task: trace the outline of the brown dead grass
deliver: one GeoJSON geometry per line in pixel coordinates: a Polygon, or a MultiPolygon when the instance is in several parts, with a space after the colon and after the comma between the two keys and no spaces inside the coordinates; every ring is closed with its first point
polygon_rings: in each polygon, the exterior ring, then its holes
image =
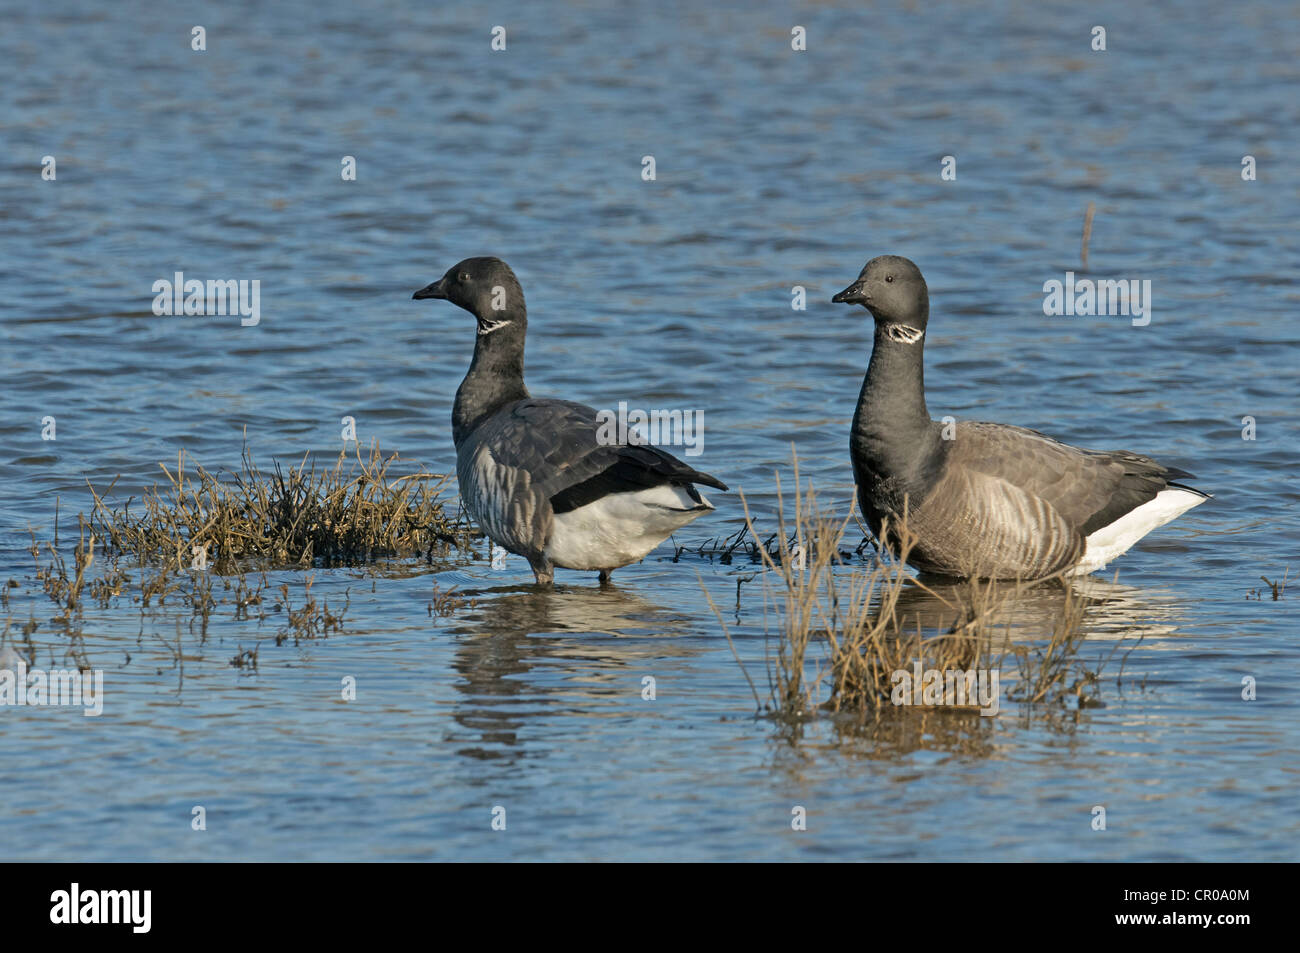
{"type": "MultiPolygon", "coordinates": [[[[1086,600],[1061,580],[1016,582],[970,579],[959,585],[957,602],[935,591],[907,571],[906,560],[915,542],[903,519],[897,527],[881,529],[899,541],[896,555],[881,551],[864,566],[853,565],[864,547],[845,547],[845,532],[856,522],[852,500],[841,517],[821,504],[812,485],[803,486],[795,457],[793,507],[788,505],[778,472],[776,529],[758,527],[741,492],[750,544],[743,548],[762,562],[765,632],[772,612],[778,627],[769,637],[767,668],[769,697],[764,703],[746,671],[758,707],[782,719],[800,719],[819,713],[881,717],[900,710],[893,700],[897,672],[912,672],[914,663],[938,671],[998,670],[1004,698],[1024,706],[1085,707],[1096,705],[1102,670],[1115,652],[1090,669],[1081,658],[1086,600]],[[1055,585],[1063,591],[1058,613],[1040,641],[1011,643],[1008,624],[998,623],[1009,603],[1032,586],[1055,585]],[[945,631],[923,632],[919,619],[913,629],[903,623],[898,601],[909,587],[919,587],[949,607],[956,621],[945,631]],[[1014,660],[1014,671],[1002,672],[1008,658],[1014,660]]],[[[706,589],[705,595],[730,643],[732,632],[706,589]]],[[[955,705],[950,697],[937,709],[973,711],[975,704],[955,705]]]]}
{"type": "Polygon", "coordinates": [[[432,558],[435,549],[469,545],[468,528],[447,518],[439,495],[448,478],[422,471],[394,477],[389,472],[400,459],[394,454],[384,457],[374,445],[366,458],[358,449],[353,460],[341,453],[332,467],[319,467],[307,457],[286,471],[277,461],[270,472],[259,469],[245,448],[241,469],[225,479],[199,466],[188,472],[186,454],[181,450],[174,470],[160,463],[166,481],[147,490],[138,504],[132,498],[117,506],[106,502],[112,488],[102,493],[90,487],[95,500],[90,526],[112,552],[136,558],[141,564],[159,563],[176,568],[211,568],[221,575],[251,566],[260,569],[359,564],[383,556],[432,558]]]}

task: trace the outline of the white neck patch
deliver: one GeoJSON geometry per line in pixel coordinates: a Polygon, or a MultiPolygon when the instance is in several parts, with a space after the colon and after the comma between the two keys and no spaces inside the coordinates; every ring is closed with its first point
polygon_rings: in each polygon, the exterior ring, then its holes
{"type": "Polygon", "coordinates": [[[908,344],[915,344],[923,339],[925,331],[903,325],[890,323],[883,326],[885,334],[892,341],[908,344]]]}
{"type": "Polygon", "coordinates": [[[477,331],[479,337],[490,333],[512,323],[512,320],[500,320],[498,321],[487,321],[489,322],[480,321],[477,331]]]}

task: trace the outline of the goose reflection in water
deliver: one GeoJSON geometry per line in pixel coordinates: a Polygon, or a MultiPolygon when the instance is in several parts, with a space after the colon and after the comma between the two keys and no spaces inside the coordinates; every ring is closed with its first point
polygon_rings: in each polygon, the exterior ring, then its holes
{"type": "MultiPolygon", "coordinates": [[[[1085,608],[1082,625],[1088,639],[1151,638],[1175,635],[1184,612],[1166,590],[1141,588],[1093,577],[1081,577],[1064,580],[1053,580],[1016,589],[1012,583],[996,583],[991,591],[991,631],[1014,642],[1047,638],[1065,610],[1068,597],[1080,600],[1085,608]]],[[[919,624],[923,633],[947,631],[965,619],[964,605],[972,600],[971,584],[923,576],[920,585],[907,585],[899,595],[895,612],[900,631],[915,633],[919,624]]]]}
{"type": "Polygon", "coordinates": [[[625,699],[640,699],[643,678],[660,670],[659,661],[667,657],[682,657],[697,653],[680,637],[691,632],[692,619],[618,588],[558,587],[553,590],[484,590],[462,593],[478,600],[478,605],[459,614],[460,624],[445,630],[459,640],[453,667],[457,675],[455,686],[461,697],[453,716],[461,728],[459,754],[478,759],[515,759],[525,754],[521,730],[534,718],[562,713],[567,716],[626,717],[625,699]]]}

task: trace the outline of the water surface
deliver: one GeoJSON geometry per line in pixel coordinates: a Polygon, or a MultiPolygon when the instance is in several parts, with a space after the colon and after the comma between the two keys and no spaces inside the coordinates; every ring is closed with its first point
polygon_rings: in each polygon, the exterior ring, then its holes
{"type": "MultiPolygon", "coordinates": [[[[1147,539],[1119,563],[1118,590],[1088,618],[1099,653],[1125,631],[1147,635],[1126,665],[1138,684],[1071,718],[1024,720],[1013,705],[975,725],[941,715],[850,738],[825,720],[793,733],[763,720],[700,587],[729,610],[737,650],[763,688],[764,618],[756,580],[735,610],[736,576],[752,569],[660,550],[600,591],[591,576],[562,572],[554,593],[533,592],[523,559],[318,570],[314,591],[348,605],[344,632],[301,645],[274,643],[281,620],[242,621],[221,605],[202,634],[184,605],[87,607],[82,627],[88,659],[105,672],[105,714],[35,708],[0,710],[0,854],[9,859],[516,859],[1297,860],[1296,592],[1276,602],[1249,593],[1296,564],[1297,314],[1298,9],[1292,4],[1166,6],[1039,4],[787,7],[725,1],[704,10],[649,4],[612,12],[593,4],[221,4],[159,10],[142,3],[7,6],[0,44],[0,294],[4,341],[0,418],[0,578],[11,579],[11,635],[33,618],[42,661],[58,665],[71,639],[34,583],[27,528],[49,538],[58,498],[65,557],[72,514],[89,506],[87,479],[124,499],[157,479],[180,450],[211,469],[237,466],[244,438],[260,461],[337,453],[342,416],[355,417],[359,437],[441,473],[453,466],[449,406],[474,344],[468,314],[409,295],[466,255],[499,254],[517,270],[529,302],[528,380],[532,391],[595,404],[702,410],[705,452],[690,462],[727,480],[767,522],[793,445],[828,503],[852,495],[846,435],[871,343],[865,312],[828,303],[870,256],[898,252],[918,261],[932,289],[926,378],[931,414],[1019,423],[1081,446],[1136,450],[1191,471],[1215,499],[1147,539]],[[1044,317],[1042,284],[1080,266],[1080,232],[1087,203],[1096,202],[1089,261],[1095,276],[1152,280],[1154,319],[1044,317]],[[245,329],[236,317],[154,317],[151,285],[174,274],[261,281],[261,324],[245,329]],[[475,604],[442,619],[427,610],[435,584],[474,593],[475,604]],[[229,661],[259,643],[256,674],[229,661]],[[1088,48],[1094,24],[1107,26],[1107,52],[1088,48]],[[790,50],[794,24],[807,27],[808,51],[790,50]],[[507,51],[489,50],[495,24],[507,26],[507,51]],[[195,23],[207,29],[207,52],[189,49],[195,23]],[[1242,676],[1258,679],[1258,700],[1240,699],[1242,676]],[[1108,830],[1090,829],[1093,806],[1107,807],[1108,830]],[[41,181],[43,155],[57,157],[57,180],[41,181]],[[808,830],[791,831],[793,806],[807,808],[808,830]],[[193,806],[207,808],[207,831],[191,830],[193,806]],[[356,157],[357,181],[340,178],[342,157],[356,157]],[[1258,181],[1239,175],[1246,154],[1257,158],[1258,181]],[[939,178],[945,155],[957,158],[957,180],[939,178]],[[40,439],[44,416],[57,419],[57,441],[40,439]],[[807,310],[791,310],[793,286],[807,289],[807,310]],[[507,808],[507,831],[489,827],[496,805],[507,808]]],[[[734,491],[676,541],[692,549],[743,525],[734,491]]]]}

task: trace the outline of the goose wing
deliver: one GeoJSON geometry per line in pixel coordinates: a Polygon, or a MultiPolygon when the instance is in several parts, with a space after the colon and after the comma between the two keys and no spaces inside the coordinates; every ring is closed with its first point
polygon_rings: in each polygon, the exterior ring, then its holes
{"type": "Polygon", "coordinates": [[[646,445],[611,445],[600,442],[598,414],[593,408],[571,401],[530,398],[508,406],[474,430],[459,455],[458,474],[466,504],[484,530],[508,548],[524,551],[544,544],[552,513],[565,513],[612,493],[631,492],[666,484],[681,486],[696,500],[693,482],[725,490],[728,486],[709,474],[701,473],[661,449],[646,445]]]}
{"type": "Polygon", "coordinates": [[[1034,430],[1006,425],[976,422],[958,425],[957,438],[948,457],[951,465],[967,468],[1016,487],[1052,507],[1075,530],[1086,536],[1151,500],[1173,481],[1193,476],[1185,471],[1162,465],[1148,457],[1128,451],[1092,451],[1069,446],[1034,430]]]}
{"type": "Polygon", "coordinates": [[[1086,536],[1154,498],[1171,480],[1191,475],[1128,451],[1090,451],[1069,446],[1031,429],[972,421],[959,424],[940,477],[917,512],[922,524],[916,527],[927,543],[919,557],[933,570],[963,574],[989,566],[1026,577],[1046,575],[1076,563],[1086,551],[1086,536]]]}

